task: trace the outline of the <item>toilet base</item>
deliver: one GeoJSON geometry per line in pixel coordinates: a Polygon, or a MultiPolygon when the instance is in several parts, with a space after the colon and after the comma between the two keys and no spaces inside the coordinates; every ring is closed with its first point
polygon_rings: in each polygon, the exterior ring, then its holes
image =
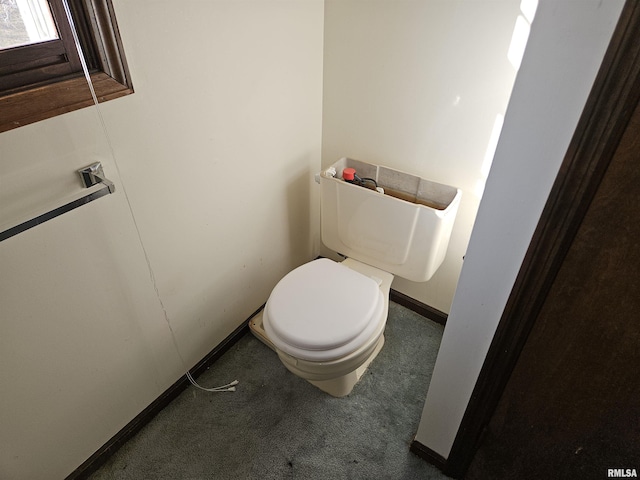
{"type": "Polygon", "coordinates": [[[249,327],[253,335],[275,352],[277,351],[274,345],[267,336],[263,326],[262,318],[262,314],[263,310],[260,310],[257,314],[252,317],[249,322],[249,327]]]}
{"type": "MultiPolygon", "coordinates": [[[[306,379],[307,381],[321,390],[335,397],[343,397],[349,394],[365,372],[369,365],[376,357],[384,345],[384,335],[382,334],[379,338],[371,355],[367,358],[365,362],[355,370],[334,379],[326,380],[310,380],[306,379]]],[[[267,336],[262,323],[262,311],[252,317],[248,324],[253,335],[270,348],[277,353],[276,348],[267,336]]]]}
{"type": "Polygon", "coordinates": [[[349,394],[365,372],[370,364],[376,357],[384,345],[384,335],[381,335],[377,343],[373,352],[363,364],[354,371],[332,380],[318,381],[306,380],[321,390],[335,397],[343,397],[349,394]]]}

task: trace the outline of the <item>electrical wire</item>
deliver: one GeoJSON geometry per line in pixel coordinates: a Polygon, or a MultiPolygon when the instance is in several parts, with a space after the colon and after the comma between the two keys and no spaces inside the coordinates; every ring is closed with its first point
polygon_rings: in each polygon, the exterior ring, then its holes
{"type": "Polygon", "coordinates": [[[187,379],[197,388],[204,391],[216,393],[219,392],[223,392],[227,391],[231,392],[236,391],[235,385],[239,383],[238,379],[233,381],[228,384],[216,387],[210,388],[206,388],[199,385],[192,376],[190,372],[187,372],[186,375],[187,379]]]}

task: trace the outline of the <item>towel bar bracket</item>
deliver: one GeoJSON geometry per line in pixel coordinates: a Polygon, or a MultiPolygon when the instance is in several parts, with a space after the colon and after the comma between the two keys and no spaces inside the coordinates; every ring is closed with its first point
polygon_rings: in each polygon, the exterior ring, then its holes
{"type": "Polygon", "coordinates": [[[108,187],[110,193],[115,193],[115,184],[105,177],[103,168],[101,162],[96,162],[88,166],[78,170],[84,187],[88,188],[101,183],[108,187]]]}

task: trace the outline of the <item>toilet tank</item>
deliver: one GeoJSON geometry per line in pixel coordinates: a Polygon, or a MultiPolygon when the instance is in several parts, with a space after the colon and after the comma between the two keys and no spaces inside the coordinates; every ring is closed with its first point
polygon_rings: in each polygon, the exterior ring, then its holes
{"type": "MultiPolygon", "coordinates": [[[[421,282],[429,280],[443,262],[461,197],[461,191],[454,187],[441,184],[389,168],[348,158],[343,158],[320,174],[321,196],[321,231],[323,243],[329,248],[341,254],[412,281],[421,282]],[[347,182],[341,178],[344,168],[354,168],[358,177],[374,179],[384,189],[384,193],[347,182]]],[[[367,181],[365,185],[374,187],[373,182],[367,181]]]]}

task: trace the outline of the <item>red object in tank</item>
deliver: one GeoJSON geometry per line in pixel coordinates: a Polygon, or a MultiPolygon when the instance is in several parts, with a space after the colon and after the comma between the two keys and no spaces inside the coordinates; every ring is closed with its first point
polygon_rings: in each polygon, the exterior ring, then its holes
{"type": "Polygon", "coordinates": [[[354,168],[345,168],[343,171],[342,175],[344,180],[347,181],[353,181],[355,176],[356,172],[354,168]]]}

